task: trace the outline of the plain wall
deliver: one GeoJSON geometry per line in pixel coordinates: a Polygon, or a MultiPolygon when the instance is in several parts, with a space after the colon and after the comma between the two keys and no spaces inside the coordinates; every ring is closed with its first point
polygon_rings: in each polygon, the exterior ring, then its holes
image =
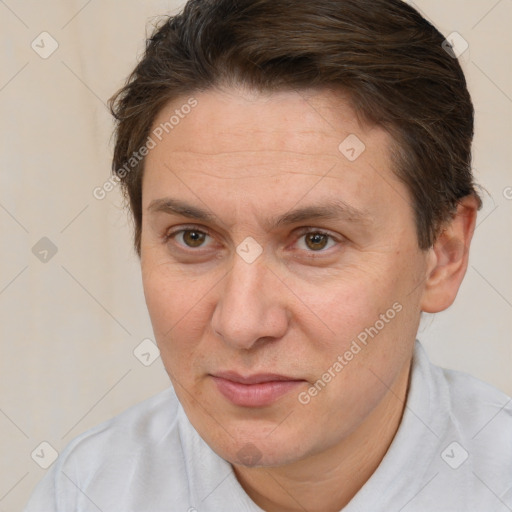
{"type": "MultiPolygon", "coordinates": [[[[45,471],[32,460],[31,453],[44,440],[60,451],[76,435],[170,385],[160,360],[146,367],[132,353],[145,338],[153,338],[142,290],[138,260],[132,250],[131,227],[117,187],[102,200],[94,199],[92,191],[110,177],[112,121],[104,103],[122,84],[144,47],[144,38],[154,16],[177,10],[181,3],[171,1],[87,0],[9,0],[0,3],[0,37],[3,49],[0,76],[1,161],[0,204],[1,261],[0,266],[0,312],[1,316],[0,399],[0,512],[19,511],[45,471]],[[58,49],[45,60],[30,45],[35,39],[39,51],[48,50],[52,41],[37,36],[45,30],[58,42],[58,49]],[[47,262],[39,260],[50,247],[42,238],[47,237],[58,250],[47,262]]],[[[508,0],[417,0],[416,4],[446,36],[456,30],[469,42],[469,48],[461,57],[476,107],[475,174],[486,191],[474,240],[468,272],[455,304],[445,313],[425,317],[419,335],[434,363],[466,371],[512,394],[511,360],[512,300],[512,165],[512,117],[511,36],[512,2],[508,0]]]]}

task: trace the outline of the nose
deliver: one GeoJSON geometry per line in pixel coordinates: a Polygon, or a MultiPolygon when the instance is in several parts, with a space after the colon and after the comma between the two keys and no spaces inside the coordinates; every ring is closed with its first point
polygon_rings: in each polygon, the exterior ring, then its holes
{"type": "Polygon", "coordinates": [[[267,266],[262,256],[252,263],[247,262],[236,253],[232,269],[222,282],[223,284],[219,291],[220,295],[216,304],[212,318],[212,327],[215,333],[222,338],[225,343],[233,348],[249,350],[261,340],[277,339],[283,337],[288,327],[288,313],[285,302],[286,294],[283,289],[283,285],[273,271],[267,266]]]}

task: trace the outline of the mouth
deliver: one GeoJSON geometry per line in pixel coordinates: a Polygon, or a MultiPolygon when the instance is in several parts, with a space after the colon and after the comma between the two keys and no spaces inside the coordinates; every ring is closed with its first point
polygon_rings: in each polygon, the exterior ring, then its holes
{"type": "Polygon", "coordinates": [[[243,407],[262,407],[270,405],[286,394],[295,389],[306,382],[304,379],[299,379],[277,374],[256,374],[248,376],[242,376],[234,372],[221,372],[214,375],[210,375],[214,381],[219,392],[228,400],[235,405],[243,407]]]}

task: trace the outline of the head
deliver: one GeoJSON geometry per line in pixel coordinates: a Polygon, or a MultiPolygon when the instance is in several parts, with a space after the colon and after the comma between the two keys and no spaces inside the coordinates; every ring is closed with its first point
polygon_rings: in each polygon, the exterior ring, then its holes
{"type": "Polygon", "coordinates": [[[191,422],[216,452],[236,464],[249,443],[258,451],[252,462],[265,465],[286,464],[333,447],[362,427],[389,398],[389,387],[406,378],[421,312],[437,312],[452,304],[467,267],[467,253],[480,201],[471,175],[472,105],[460,65],[442,48],[443,36],[411,7],[398,0],[190,0],[180,15],[165,19],[148,41],[146,52],[126,84],[110,102],[117,122],[113,169],[119,176],[133,216],[135,248],[141,260],[145,297],[163,362],[191,422]],[[228,370],[244,376],[269,373],[293,378],[288,390],[258,404],[245,402],[217,377],[228,370]]]}

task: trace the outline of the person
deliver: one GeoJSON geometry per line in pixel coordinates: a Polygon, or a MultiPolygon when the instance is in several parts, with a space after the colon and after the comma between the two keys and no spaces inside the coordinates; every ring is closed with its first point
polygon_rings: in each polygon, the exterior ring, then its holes
{"type": "Polygon", "coordinates": [[[416,336],[422,313],[442,312],[453,303],[464,276],[480,200],[470,168],[474,110],[454,47],[410,5],[398,0],[189,0],[180,14],[164,18],[148,40],[145,53],[123,88],[110,101],[117,125],[112,169],[124,190],[134,221],[134,246],[140,258],[145,297],[158,347],[172,387],[72,440],[34,492],[25,511],[213,511],[321,512],[342,511],[512,511],[512,410],[509,396],[469,375],[433,366],[416,336]]]}

